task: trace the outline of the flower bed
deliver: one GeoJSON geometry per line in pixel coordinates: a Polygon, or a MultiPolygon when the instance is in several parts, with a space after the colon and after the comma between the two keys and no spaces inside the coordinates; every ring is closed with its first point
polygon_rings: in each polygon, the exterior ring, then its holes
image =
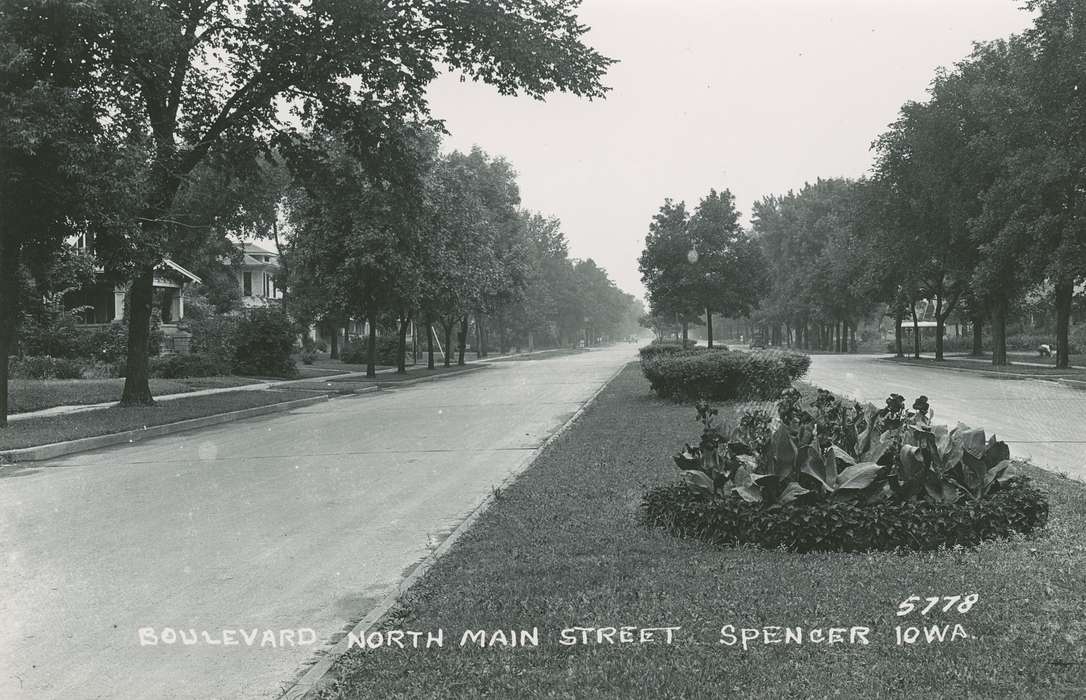
{"type": "Polygon", "coordinates": [[[730,433],[715,425],[716,410],[701,401],[696,408],[704,429],[698,447],[687,446],[674,458],[683,482],[650,490],[642,504],[644,523],[719,543],[748,543],[797,551],[865,551],[903,548],[924,550],[953,545],[972,546],[984,540],[1031,533],[1047,523],[1048,500],[1016,472],[1005,443],[961,424],[953,429],[931,423],[932,409],[923,395],[907,410],[903,396],[892,394],[883,409],[844,402],[821,389],[813,398],[791,388],[782,393],[775,418],[765,411],[746,412],[730,433]]]}

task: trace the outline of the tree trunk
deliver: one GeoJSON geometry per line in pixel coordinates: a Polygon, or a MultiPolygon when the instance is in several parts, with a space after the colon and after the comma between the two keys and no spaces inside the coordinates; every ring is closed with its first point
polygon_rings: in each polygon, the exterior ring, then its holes
{"type": "Polygon", "coordinates": [[[708,348],[714,348],[713,332],[712,317],[712,313],[710,309],[706,308],[707,337],[708,348]]]}
{"type": "Polygon", "coordinates": [[[688,323],[684,320],[682,323],[682,346],[685,348],[688,342],[688,323]]]}
{"type": "Polygon", "coordinates": [[[432,316],[428,316],[426,322],[427,344],[427,369],[431,370],[435,369],[435,364],[433,340],[434,333],[432,316]]]}
{"type": "Polygon", "coordinates": [[[499,354],[505,354],[507,351],[507,346],[506,329],[504,319],[504,314],[499,314],[497,319],[499,335],[499,354]]]}
{"type": "Polygon", "coordinates": [[[376,376],[376,315],[372,315],[367,318],[369,334],[368,332],[367,363],[366,376],[371,378],[376,376]]]}
{"type": "Polygon", "coordinates": [[[482,324],[480,315],[476,313],[475,318],[476,344],[475,351],[476,359],[482,358],[482,324]]]}
{"type": "Polygon", "coordinates": [[[1070,353],[1069,338],[1070,320],[1074,289],[1073,280],[1064,280],[1057,283],[1055,289],[1056,323],[1056,368],[1065,369],[1069,367],[1069,357],[1070,353]]]}
{"type": "Polygon", "coordinates": [[[153,405],[154,403],[149,387],[149,355],[148,351],[153,299],[153,268],[145,268],[135,275],[129,291],[127,356],[125,381],[120,403],[122,406],[153,405]]]}
{"type": "Polygon", "coordinates": [[[855,332],[856,332],[856,327],[854,323],[848,325],[849,333],[849,347],[848,352],[853,353],[857,352],[858,348],[857,347],[855,332]]]}
{"type": "Polygon", "coordinates": [[[894,317],[895,331],[896,357],[900,358],[904,358],[903,347],[903,329],[902,329],[904,313],[900,307],[895,310],[894,317]]]}
{"type": "Polygon", "coordinates": [[[397,365],[397,373],[402,374],[406,373],[406,349],[407,333],[411,318],[410,312],[406,314],[401,314],[399,321],[398,338],[397,365]]]}
{"type": "Polygon", "coordinates": [[[330,359],[339,359],[339,334],[338,329],[333,323],[331,326],[330,351],[330,359]]]}
{"type": "Polygon", "coordinates": [[[993,305],[991,311],[992,357],[992,365],[997,366],[1008,365],[1006,353],[1006,313],[1007,301],[998,299],[993,305]]]}
{"type": "Polygon", "coordinates": [[[971,355],[975,356],[979,356],[983,354],[983,339],[982,335],[983,329],[983,319],[979,316],[972,319],[972,346],[971,355]]]}
{"type": "Polygon", "coordinates": [[[6,426],[9,407],[9,359],[13,349],[19,316],[19,289],[18,285],[19,251],[11,244],[4,241],[2,232],[0,232],[0,427],[6,426]]]}
{"type": "Polygon", "coordinates": [[[941,362],[944,358],[943,353],[944,349],[943,344],[943,333],[945,321],[942,311],[943,303],[942,295],[936,295],[936,307],[935,311],[936,323],[935,354],[935,359],[941,362]]]}
{"type": "Polygon", "coordinates": [[[461,366],[465,365],[466,342],[468,331],[468,316],[465,314],[462,318],[458,341],[458,358],[457,365],[461,366]]]}
{"type": "Polygon", "coordinates": [[[442,320],[445,341],[443,351],[443,363],[445,367],[451,366],[452,359],[454,351],[452,344],[453,330],[454,322],[450,321],[442,320]]]}
{"type": "Polygon", "coordinates": [[[921,340],[915,301],[911,302],[911,315],[913,323],[913,332],[914,354],[914,359],[920,359],[921,355],[921,340]]]}

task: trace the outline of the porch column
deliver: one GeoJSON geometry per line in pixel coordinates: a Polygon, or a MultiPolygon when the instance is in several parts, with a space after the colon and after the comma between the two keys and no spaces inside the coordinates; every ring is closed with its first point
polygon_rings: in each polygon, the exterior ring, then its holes
{"type": "Polygon", "coordinates": [[[113,320],[120,320],[124,318],[124,304],[126,293],[126,289],[120,285],[114,288],[114,307],[113,320]]]}

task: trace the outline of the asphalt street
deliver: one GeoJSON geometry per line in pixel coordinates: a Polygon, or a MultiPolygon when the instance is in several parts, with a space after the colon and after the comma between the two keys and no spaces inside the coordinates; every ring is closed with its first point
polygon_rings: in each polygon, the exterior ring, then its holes
{"type": "Polygon", "coordinates": [[[833,391],[882,406],[890,392],[904,395],[909,406],[918,395],[927,395],[935,412],[934,422],[953,426],[959,421],[995,434],[1010,445],[1012,456],[1031,460],[1035,465],[1086,479],[1086,391],[1044,380],[995,378],[978,374],[897,364],[862,355],[813,355],[808,381],[833,391]]]}
{"type": "Polygon", "coordinates": [[[537,361],[501,362],[459,377],[362,396],[341,398],[288,413],[58,459],[43,466],[4,471],[0,480],[0,537],[5,557],[0,582],[0,698],[227,698],[276,696],[317,654],[376,604],[507,476],[523,468],[534,450],[554,432],[624,363],[636,357],[633,344],[537,361]]]}

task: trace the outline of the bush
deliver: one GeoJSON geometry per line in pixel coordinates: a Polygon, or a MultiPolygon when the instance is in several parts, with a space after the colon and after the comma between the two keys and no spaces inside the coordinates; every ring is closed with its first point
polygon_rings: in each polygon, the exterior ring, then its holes
{"type": "Polygon", "coordinates": [[[720,352],[707,350],[699,352],[684,351],[677,353],[657,355],[642,359],[642,370],[655,392],[661,397],[683,400],[711,399],[716,400],[749,399],[773,399],[808,371],[810,358],[805,355],[775,351],[747,352],[720,352]]]}
{"type": "Polygon", "coordinates": [[[162,378],[181,378],[218,376],[230,373],[231,366],[221,358],[210,354],[194,353],[192,354],[179,354],[156,357],[150,359],[149,370],[150,376],[162,378]]]}
{"type": "Polygon", "coordinates": [[[9,357],[9,376],[13,378],[26,379],[76,379],[81,378],[85,360],[70,358],[53,357],[48,355],[36,356],[27,355],[21,358],[9,357]]]}
{"type": "Polygon", "coordinates": [[[187,323],[188,330],[192,335],[190,348],[193,353],[210,355],[219,358],[228,368],[233,365],[238,343],[238,329],[241,321],[239,317],[231,316],[209,315],[187,323]]]}
{"type": "Polygon", "coordinates": [[[642,519],[645,524],[663,527],[676,535],[701,539],[723,545],[751,544],[771,549],[781,547],[798,552],[824,551],[855,552],[898,549],[927,550],[958,545],[970,547],[986,540],[1005,538],[1015,533],[1030,534],[1047,523],[1048,504],[1043,494],[1022,479],[1017,479],[1005,489],[980,502],[966,500],[950,503],[934,503],[926,501],[886,501],[870,504],[824,498],[815,502],[778,504],[771,506],[747,502],[735,495],[712,494],[681,483],[659,487],[649,492],[642,503],[642,519]]]}
{"type": "Polygon", "coordinates": [[[235,336],[236,342],[233,369],[238,374],[259,376],[292,377],[296,375],[295,363],[291,357],[295,340],[294,327],[284,313],[275,309],[261,309],[241,318],[238,323],[235,336]]]}

